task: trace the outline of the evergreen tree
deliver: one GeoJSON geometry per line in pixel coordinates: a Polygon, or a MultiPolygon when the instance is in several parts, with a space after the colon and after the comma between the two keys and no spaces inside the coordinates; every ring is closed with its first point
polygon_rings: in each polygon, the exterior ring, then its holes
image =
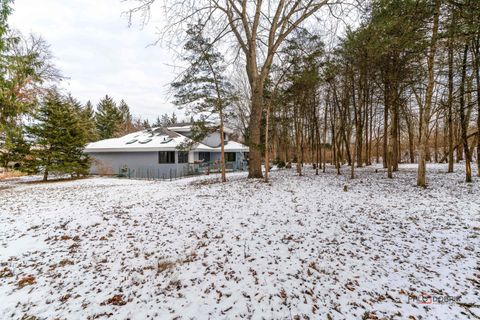
{"type": "Polygon", "coordinates": [[[97,141],[98,137],[98,133],[95,124],[95,120],[93,106],[89,100],[84,106],[76,99],[69,94],[67,97],[66,102],[76,111],[79,116],[79,121],[80,119],[81,124],[87,135],[87,142],[97,141]]]}
{"type": "Polygon", "coordinates": [[[116,135],[118,136],[122,136],[136,131],[137,130],[134,123],[133,118],[131,114],[130,109],[127,103],[123,100],[121,100],[118,108],[121,114],[121,118],[122,118],[121,122],[119,125],[119,129],[116,135]]]}
{"type": "Polygon", "coordinates": [[[12,11],[11,5],[14,1],[8,0],[0,0],[0,164],[5,165],[12,161],[21,162],[27,149],[24,139],[24,125],[25,115],[29,115],[34,109],[37,101],[44,89],[41,85],[50,80],[54,81],[61,78],[58,71],[51,63],[51,56],[48,46],[42,38],[31,36],[25,38],[18,32],[10,30],[7,21],[12,11]]]}
{"type": "Polygon", "coordinates": [[[119,130],[123,119],[122,114],[116,105],[113,99],[107,95],[98,103],[97,107],[97,111],[95,117],[96,125],[100,139],[108,139],[114,137],[119,130]]]}
{"type": "Polygon", "coordinates": [[[119,104],[119,106],[118,108],[122,116],[122,119],[124,123],[132,123],[132,117],[128,104],[122,99],[119,104]]]}
{"type": "Polygon", "coordinates": [[[170,120],[170,125],[173,125],[178,123],[178,119],[175,113],[176,112],[173,112],[171,117],[170,120]]]}
{"type": "Polygon", "coordinates": [[[161,120],[161,126],[165,127],[170,125],[171,123],[169,116],[166,112],[165,114],[162,115],[161,120]]]}
{"type": "Polygon", "coordinates": [[[144,119],[146,120],[143,120],[141,127],[144,129],[151,129],[152,126],[150,124],[148,119],[144,119]]]}
{"type": "Polygon", "coordinates": [[[23,162],[25,158],[28,153],[28,146],[24,138],[23,128],[20,126],[7,126],[0,137],[2,141],[0,151],[0,167],[8,168],[9,163],[14,162],[23,162]]]}
{"type": "Polygon", "coordinates": [[[188,40],[184,48],[186,52],[184,60],[191,64],[184,72],[178,81],[172,83],[172,87],[175,92],[175,104],[180,107],[187,107],[190,113],[200,114],[201,119],[198,124],[198,133],[205,135],[209,132],[219,130],[221,143],[221,161],[222,169],[221,182],[226,181],[225,171],[224,134],[224,119],[226,107],[234,100],[234,96],[232,86],[225,76],[226,65],[223,56],[217,51],[209,40],[202,35],[203,25],[200,23],[189,27],[187,31],[188,40]],[[206,121],[213,118],[219,122],[218,127],[214,128],[210,125],[206,125],[206,121]]]}
{"type": "Polygon", "coordinates": [[[162,124],[161,120],[159,116],[158,115],[155,121],[152,125],[152,127],[161,127],[162,125],[162,124]]]}
{"type": "Polygon", "coordinates": [[[88,142],[98,141],[99,134],[96,127],[95,117],[95,113],[94,108],[91,102],[87,100],[87,102],[81,111],[81,114],[83,118],[84,124],[88,134],[87,139],[88,142]]]}
{"type": "Polygon", "coordinates": [[[26,162],[25,171],[32,173],[43,172],[43,180],[46,181],[50,173],[75,175],[87,174],[89,166],[89,161],[83,150],[87,142],[87,137],[88,133],[85,129],[80,112],[69,100],[60,96],[58,92],[50,92],[33,117],[34,121],[32,125],[27,127],[27,133],[32,143],[29,159],[26,162]]]}

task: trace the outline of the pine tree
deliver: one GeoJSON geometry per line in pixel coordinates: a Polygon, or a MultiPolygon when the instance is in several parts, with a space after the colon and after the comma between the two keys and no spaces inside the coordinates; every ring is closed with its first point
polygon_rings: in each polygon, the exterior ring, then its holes
{"type": "Polygon", "coordinates": [[[57,92],[50,92],[33,117],[34,121],[32,125],[27,127],[27,133],[32,142],[29,159],[26,162],[25,171],[32,173],[43,172],[43,180],[46,181],[50,173],[75,175],[87,174],[89,166],[89,158],[82,152],[87,142],[87,132],[82,122],[82,116],[79,111],[69,100],[64,98],[57,92]]]}
{"type": "Polygon", "coordinates": [[[141,127],[144,129],[151,129],[152,126],[150,124],[148,119],[144,119],[146,120],[143,120],[141,127]]]}
{"type": "Polygon", "coordinates": [[[161,120],[159,116],[158,115],[155,121],[152,125],[152,127],[161,127],[162,125],[162,124],[161,120]]]}
{"type": "Polygon", "coordinates": [[[173,125],[178,123],[178,119],[175,113],[176,112],[173,112],[171,117],[170,120],[170,124],[173,125]]]}
{"type": "Polygon", "coordinates": [[[132,121],[132,117],[128,104],[122,99],[119,104],[119,106],[118,108],[122,116],[122,119],[124,123],[131,123],[132,121]]]}
{"type": "Polygon", "coordinates": [[[184,72],[178,81],[172,83],[172,87],[175,92],[175,105],[182,107],[187,107],[189,112],[201,115],[201,119],[199,129],[205,135],[213,129],[219,129],[220,133],[221,147],[221,160],[222,170],[221,181],[226,182],[225,167],[224,136],[224,117],[226,107],[234,100],[234,96],[232,86],[225,76],[226,65],[223,57],[202,34],[203,25],[199,23],[190,27],[187,31],[188,40],[184,48],[187,53],[183,59],[191,64],[184,72]],[[211,126],[206,126],[204,122],[212,118],[217,118],[219,123],[218,128],[211,128],[211,126]]]}
{"type": "Polygon", "coordinates": [[[97,111],[95,117],[96,125],[99,135],[100,139],[107,139],[111,138],[115,136],[119,130],[122,123],[122,114],[116,105],[113,99],[107,95],[98,103],[97,107],[97,111]]]}
{"type": "Polygon", "coordinates": [[[136,131],[137,129],[134,124],[133,117],[131,114],[130,109],[127,103],[122,99],[119,104],[118,108],[121,114],[121,122],[119,125],[119,129],[116,135],[117,136],[122,136],[136,131]]]}
{"type": "Polygon", "coordinates": [[[171,125],[171,123],[169,115],[166,113],[161,116],[161,122],[160,120],[161,126],[165,127],[171,125]]]}
{"type": "Polygon", "coordinates": [[[81,113],[84,123],[86,129],[88,134],[87,139],[88,142],[90,142],[98,140],[99,134],[96,127],[95,118],[95,113],[94,108],[91,102],[87,100],[87,102],[83,108],[81,109],[81,113]]]}
{"type": "Polygon", "coordinates": [[[8,170],[9,163],[14,162],[23,162],[25,158],[28,153],[28,145],[24,138],[23,128],[20,126],[6,126],[0,137],[1,142],[0,153],[0,166],[8,170]]]}

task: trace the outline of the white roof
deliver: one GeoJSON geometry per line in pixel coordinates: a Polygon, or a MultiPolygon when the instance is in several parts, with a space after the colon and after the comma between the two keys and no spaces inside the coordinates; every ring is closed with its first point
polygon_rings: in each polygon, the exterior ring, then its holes
{"type": "MultiPolygon", "coordinates": [[[[122,137],[102,140],[95,142],[89,143],[84,150],[86,153],[105,152],[135,152],[158,151],[176,151],[182,144],[192,142],[189,138],[177,132],[177,127],[169,127],[168,129],[160,128],[153,128],[150,130],[145,130],[129,134],[122,137]]],[[[248,152],[249,148],[243,144],[233,141],[225,141],[225,151],[230,152],[248,152]]],[[[220,151],[220,147],[211,147],[201,143],[197,143],[190,149],[194,151],[213,152],[220,151]]],[[[184,129],[186,127],[178,127],[184,129]]]]}

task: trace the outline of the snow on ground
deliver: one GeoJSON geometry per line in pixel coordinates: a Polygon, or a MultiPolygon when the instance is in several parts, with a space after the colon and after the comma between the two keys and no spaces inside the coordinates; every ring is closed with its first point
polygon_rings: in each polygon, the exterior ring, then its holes
{"type": "Polygon", "coordinates": [[[357,180],[349,180],[345,169],[345,176],[337,176],[332,168],[316,177],[310,168],[305,177],[296,177],[294,169],[272,172],[270,184],[245,179],[245,174],[234,174],[226,184],[209,183],[211,178],[193,178],[170,182],[141,181],[101,178],[41,184],[4,182],[0,187],[0,319],[12,319],[33,316],[43,319],[193,319],[440,319],[476,319],[480,313],[480,179],[475,176],[473,184],[465,184],[460,166],[455,174],[447,174],[445,165],[428,166],[429,189],[415,188],[415,166],[403,166],[393,180],[386,179],[383,169],[377,167],[359,168],[357,180]],[[433,298],[458,297],[457,302],[422,304],[413,299],[423,293],[433,298]]]}

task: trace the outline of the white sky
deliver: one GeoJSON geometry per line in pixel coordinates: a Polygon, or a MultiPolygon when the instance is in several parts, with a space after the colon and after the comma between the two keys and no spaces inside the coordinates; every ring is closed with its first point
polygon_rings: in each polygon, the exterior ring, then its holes
{"type": "Polygon", "coordinates": [[[128,28],[126,17],[121,15],[129,5],[118,0],[15,0],[14,11],[9,21],[10,26],[19,30],[25,34],[32,33],[42,36],[50,45],[57,66],[67,78],[61,86],[83,102],[90,100],[95,106],[106,93],[118,101],[125,99],[134,115],[153,120],[159,115],[166,112],[171,113],[177,109],[168,101],[167,90],[178,69],[173,68],[173,53],[158,46],[149,46],[155,39],[155,29],[159,24],[153,21],[144,29],[137,27],[128,28]]]}

